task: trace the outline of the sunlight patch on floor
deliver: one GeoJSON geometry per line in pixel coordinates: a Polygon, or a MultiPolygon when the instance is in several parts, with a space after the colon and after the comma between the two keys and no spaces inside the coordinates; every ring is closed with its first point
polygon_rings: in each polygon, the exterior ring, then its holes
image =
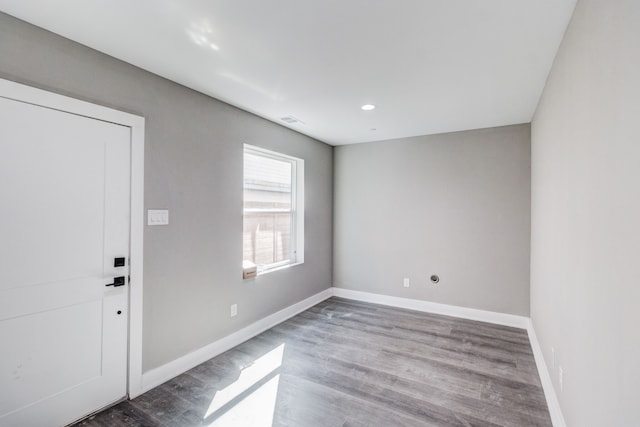
{"type": "Polygon", "coordinates": [[[215,416],[215,420],[208,426],[214,427],[236,425],[240,426],[263,427],[271,427],[276,404],[279,380],[279,374],[260,386],[219,416],[215,413],[271,374],[282,365],[285,344],[282,344],[254,361],[251,365],[243,369],[236,381],[216,393],[203,419],[215,416]]]}
{"type": "Polygon", "coordinates": [[[227,427],[231,426],[254,427],[272,427],[272,424],[275,411],[280,376],[277,375],[258,388],[211,423],[208,427],[227,427]]]}

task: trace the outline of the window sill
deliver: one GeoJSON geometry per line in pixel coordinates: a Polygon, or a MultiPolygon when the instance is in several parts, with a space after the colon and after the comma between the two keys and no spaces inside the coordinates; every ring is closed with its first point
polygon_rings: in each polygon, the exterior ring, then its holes
{"type": "Polygon", "coordinates": [[[257,273],[257,277],[274,272],[279,271],[290,268],[296,266],[304,264],[304,261],[300,262],[298,262],[284,265],[262,271],[258,271],[257,273]]]}

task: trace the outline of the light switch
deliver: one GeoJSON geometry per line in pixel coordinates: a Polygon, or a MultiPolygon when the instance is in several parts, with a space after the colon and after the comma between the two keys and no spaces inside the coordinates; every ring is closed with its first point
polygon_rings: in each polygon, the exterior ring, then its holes
{"type": "Polygon", "coordinates": [[[148,209],[148,225],[152,226],[157,225],[169,225],[169,210],[156,210],[148,209]]]}

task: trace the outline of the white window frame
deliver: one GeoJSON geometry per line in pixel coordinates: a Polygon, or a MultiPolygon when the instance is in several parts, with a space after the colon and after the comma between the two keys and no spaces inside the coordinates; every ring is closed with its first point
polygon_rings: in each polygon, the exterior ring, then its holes
{"type": "MultiPolygon", "coordinates": [[[[291,252],[290,259],[258,267],[258,276],[264,274],[304,263],[304,160],[274,151],[244,143],[243,160],[246,153],[277,160],[289,162],[292,166],[292,177],[291,226],[291,252]]],[[[267,209],[243,209],[243,222],[245,213],[256,213],[260,212],[271,213],[286,213],[290,212],[289,210],[267,209]]],[[[243,169],[243,191],[244,189],[244,167],[243,169]]]]}

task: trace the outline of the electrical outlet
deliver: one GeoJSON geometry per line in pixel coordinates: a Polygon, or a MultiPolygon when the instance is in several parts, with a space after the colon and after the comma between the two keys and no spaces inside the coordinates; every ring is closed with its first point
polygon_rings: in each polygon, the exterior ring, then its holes
{"type": "Polygon", "coordinates": [[[562,393],[563,389],[563,369],[560,365],[559,370],[559,384],[560,390],[562,393]]]}
{"type": "Polygon", "coordinates": [[[556,352],[554,347],[551,348],[552,356],[552,368],[555,369],[556,363],[556,352]]]}
{"type": "Polygon", "coordinates": [[[234,304],[230,306],[230,315],[231,317],[235,317],[238,313],[238,309],[237,304],[234,304]]]}
{"type": "Polygon", "coordinates": [[[410,287],[410,279],[408,278],[404,278],[404,279],[403,283],[404,287],[410,287]]]}

